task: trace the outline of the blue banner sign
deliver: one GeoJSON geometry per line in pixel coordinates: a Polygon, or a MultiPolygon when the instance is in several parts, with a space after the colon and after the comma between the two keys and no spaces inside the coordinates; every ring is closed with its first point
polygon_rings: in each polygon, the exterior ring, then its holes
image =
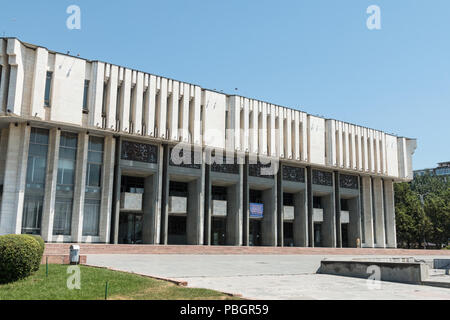
{"type": "Polygon", "coordinates": [[[263,218],[264,206],[263,204],[255,203],[250,203],[250,217],[255,218],[263,218]]]}

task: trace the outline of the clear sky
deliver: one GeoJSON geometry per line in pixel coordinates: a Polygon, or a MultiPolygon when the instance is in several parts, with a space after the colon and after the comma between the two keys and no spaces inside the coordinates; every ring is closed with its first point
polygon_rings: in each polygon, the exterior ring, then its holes
{"type": "Polygon", "coordinates": [[[450,160],[450,0],[291,0],[188,0],[128,1],[46,0],[33,1],[15,0],[2,3],[0,14],[0,33],[43,46],[56,51],[67,52],[89,59],[101,60],[231,93],[272,102],[279,105],[300,109],[309,113],[337,119],[381,130],[399,135],[418,139],[418,148],[414,157],[414,169],[434,167],[436,163],[450,160]],[[81,30],[70,30],[66,27],[67,7],[74,4],[81,8],[81,30]],[[365,24],[369,15],[365,11],[371,4],[381,7],[381,30],[369,30],[365,24]]]}

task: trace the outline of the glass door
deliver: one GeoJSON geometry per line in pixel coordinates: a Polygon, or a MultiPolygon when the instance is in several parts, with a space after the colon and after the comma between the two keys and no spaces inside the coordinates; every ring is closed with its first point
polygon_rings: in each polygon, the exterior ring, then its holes
{"type": "Polygon", "coordinates": [[[142,244],[142,214],[126,213],[121,213],[119,220],[119,244],[142,244]]]}

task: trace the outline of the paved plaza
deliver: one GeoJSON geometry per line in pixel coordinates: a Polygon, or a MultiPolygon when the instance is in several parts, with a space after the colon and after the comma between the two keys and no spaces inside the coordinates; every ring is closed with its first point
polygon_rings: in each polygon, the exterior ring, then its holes
{"type": "MultiPolygon", "coordinates": [[[[212,289],[229,293],[239,294],[248,299],[288,300],[355,299],[370,300],[385,299],[389,300],[438,299],[450,300],[450,289],[444,288],[396,283],[382,282],[380,288],[369,287],[365,279],[361,279],[320,274],[316,274],[322,259],[327,258],[346,258],[346,256],[318,255],[183,255],[179,254],[165,255],[148,255],[97,254],[88,256],[88,265],[108,267],[124,271],[187,282],[189,287],[195,287],[212,289]]],[[[415,256],[416,258],[431,259],[431,256],[415,256]]],[[[370,258],[381,258],[386,256],[372,256],[370,258]]]]}

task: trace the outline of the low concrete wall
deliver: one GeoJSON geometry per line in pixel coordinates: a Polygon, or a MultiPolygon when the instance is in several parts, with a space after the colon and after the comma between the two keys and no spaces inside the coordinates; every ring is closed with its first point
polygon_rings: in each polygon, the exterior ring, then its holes
{"type": "Polygon", "coordinates": [[[428,278],[428,266],[422,263],[408,262],[394,262],[372,261],[349,261],[327,260],[323,260],[318,273],[361,278],[368,279],[372,272],[368,273],[368,268],[372,266],[380,267],[380,279],[378,280],[414,284],[420,284],[428,278]]]}

